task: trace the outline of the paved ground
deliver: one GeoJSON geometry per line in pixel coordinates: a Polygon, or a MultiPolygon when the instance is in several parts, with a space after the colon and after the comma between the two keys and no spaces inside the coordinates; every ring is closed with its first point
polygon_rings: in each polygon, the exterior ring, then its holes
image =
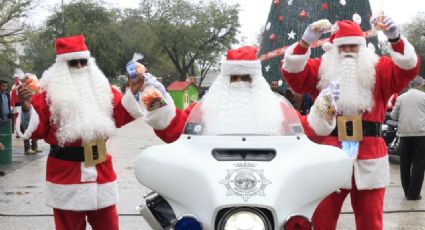
{"type": "MultiPolygon", "coordinates": [[[[13,143],[14,148],[13,155],[13,163],[9,165],[0,165],[0,170],[6,170],[6,176],[0,178],[0,230],[39,230],[54,229],[52,210],[44,205],[43,190],[45,171],[45,163],[48,147],[45,143],[40,143],[40,147],[44,152],[35,156],[24,156],[22,140],[14,138],[13,143]]],[[[148,190],[137,182],[134,175],[134,158],[140,151],[148,146],[161,143],[161,141],[155,137],[153,133],[143,122],[139,120],[120,129],[115,137],[108,141],[108,149],[114,154],[114,165],[118,175],[120,192],[120,202],[118,206],[120,217],[120,225],[123,230],[150,230],[137,214],[135,207],[141,203],[142,197],[148,190]]],[[[384,229],[410,229],[414,230],[425,229],[425,200],[417,201],[406,201],[403,196],[399,178],[399,170],[397,165],[391,165],[391,184],[387,190],[385,200],[384,229]]],[[[338,229],[343,230],[355,229],[354,224],[354,216],[350,207],[348,198],[339,222],[338,229]]]]}

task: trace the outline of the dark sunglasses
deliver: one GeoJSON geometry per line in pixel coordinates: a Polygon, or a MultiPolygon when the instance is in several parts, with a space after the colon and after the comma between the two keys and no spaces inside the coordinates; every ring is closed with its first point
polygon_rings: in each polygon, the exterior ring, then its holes
{"type": "Polygon", "coordinates": [[[86,59],[73,59],[69,61],[68,62],[69,66],[72,67],[78,67],[79,63],[82,66],[86,66],[88,62],[88,60],[86,59]]]}

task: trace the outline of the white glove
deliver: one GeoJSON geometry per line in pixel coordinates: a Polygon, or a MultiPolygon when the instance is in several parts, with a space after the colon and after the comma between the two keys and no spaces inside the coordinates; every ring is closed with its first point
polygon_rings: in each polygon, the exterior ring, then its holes
{"type": "Polygon", "coordinates": [[[318,40],[325,31],[317,31],[312,29],[312,25],[310,24],[306,29],[302,37],[302,40],[308,44],[310,45],[314,42],[318,40]]]}
{"type": "MultiPolygon", "coordinates": [[[[385,17],[383,21],[384,26],[385,24],[386,30],[382,32],[386,35],[388,39],[396,39],[400,36],[401,32],[401,29],[399,25],[395,23],[391,17],[385,17]]],[[[375,16],[370,19],[371,26],[377,23],[378,21],[378,17],[381,17],[379,16],[375,16]]]]}
{"type": "Polygon", "coordinates": [[[149,73],[145,73],[147,74],[144,74],[144,87],[146,88],[150,86],[152,86],[160,91],[164,98],[167,92],[163,84],[158,81],[155,76],[149,73]]]}
{"type": "Polygon", "coordinates": [[[392,40],[396,39],[400,37],[401,31],[400,26],[394,22],[392,18],[388,17],[387,16],[384,20],[384,23],[387,28],[384,32],[384,33],[387,37],[387,38],[392,40]]]}
{"type": "Polygon", "coordinates": [[[330,96],[335,103],[339,98],[341,93],[341,92],[339,83],[336,81],[332,81],[327,88],[324,89],[320,92],[319,97],[322,96],[330,96]]]}
{"type": "Polygon", "coordinates": [[[332,81],[329,86],[321,91],[315,102],[317,116],[325,118],[328,122],[330,124],[331,124],[335,117],[337,113],[337,107],[336,102],[339,98],[341,92],[339,83],[332,81]]]}

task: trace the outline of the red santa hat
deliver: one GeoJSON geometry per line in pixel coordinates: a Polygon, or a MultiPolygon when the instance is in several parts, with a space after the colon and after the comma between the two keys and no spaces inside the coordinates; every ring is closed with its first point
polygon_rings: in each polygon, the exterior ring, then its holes
{"type": "Polygon", "coordinates": [[[329,42],[323,45],[323,49],[326,51],[330,50],[333,47],[337,47],[343,45],[350,45],[354,44],[357,45],[366,46],[366,40],[363,32],[359,25],[355,22],[348,20],[344,20],[342,21],[338,21],[332,26],[331,37],[329,38],[329,42]]]}
{"type": "Polygon", "coordinates": [[[56,62],[65,62],[74,59],[86,59],[90,58],[90,53],[88,50],[87,45],[86,47],[84,36],[80,34],[80,35],[73,36],[61,38],[57,38],[56,41],[56,62]]]}
{"type": "Polygon", "coordinates": [[[233,49],[228,51],[226,60],[222,62],[221,69],[221,73],[223,76],[240,75],[249,75],[253,78],[256,74],[257,75],[261,73],[261,62],[257,58],[257,53],[258,49],[253,46],[244,46],[237,49],[233,49]]]}

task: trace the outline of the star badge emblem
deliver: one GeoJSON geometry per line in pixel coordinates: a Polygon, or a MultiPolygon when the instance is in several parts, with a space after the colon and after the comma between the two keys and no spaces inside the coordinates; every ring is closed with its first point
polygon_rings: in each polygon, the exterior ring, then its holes
{"type": "Polygon", "coordinates": [[[246,203],[252,196],[265,196],[265,188],[272,183],[272,182],[265,178],[264,174],[264,170],[260,169],[256,169],[248,167],[243,167],[236,169],[227,169],[227,176],[219,183],[225,185],[227,192],[227,196],[240,196],[246,203]]]}

